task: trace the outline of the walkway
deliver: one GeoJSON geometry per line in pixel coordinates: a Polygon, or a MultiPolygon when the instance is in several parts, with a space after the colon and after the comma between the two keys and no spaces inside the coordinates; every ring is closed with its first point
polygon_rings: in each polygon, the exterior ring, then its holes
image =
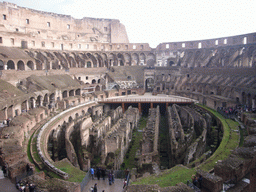
{"type": "Polygon", "coordinates": [[[98,188],[97,188],[98,190],[96,191],[101,192],[104,190],[106,191],[104,192],[123,192],[123,180],[121,179],[115,179],[115,183],[111,185],[109,185],[108,180],[102,180],[104,179],[99,180],[95,179],[97,180],[90,180],[82,192],[91,192],[90,188],[94,186],[95,183],[97,183],[98,188]]]}
{"type": "Polygon", "coordinates": [[[18,191],[15,186],[15,184],[11,183],[10,179],[4,177],[1,167],[0,168],[0,191],[3,192],[18,192],[18,191]]]}

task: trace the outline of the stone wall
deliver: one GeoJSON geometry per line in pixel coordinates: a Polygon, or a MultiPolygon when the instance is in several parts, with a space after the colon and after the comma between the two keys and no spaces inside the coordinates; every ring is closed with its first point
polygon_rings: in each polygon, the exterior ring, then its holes
{"type": "Polygon", "coordinates": [[[141,143],[140,155],[139,160],[139,165],[142,166],[144,165],[142,164],[152,164],[154,163],[159,164],[159,159],[157,158],[159,153],[158,148],[159,148],[158,143],[159,132],[160,114],[160,110],[158,105],[156,108],[150,108],[149,111],[148,118],[146,126],[143,130],[143,139],[141,143]]]}

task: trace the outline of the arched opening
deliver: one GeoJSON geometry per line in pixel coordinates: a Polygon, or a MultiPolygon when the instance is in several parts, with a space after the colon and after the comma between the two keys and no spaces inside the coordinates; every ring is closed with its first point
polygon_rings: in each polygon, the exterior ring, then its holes
{"type": "Polygon", "coordinates": [[[10,59],[7,63],[7,70],[14,69],[15,69],[15,66],[13,61],[11,60],[10,59]]]}
{"type": "Polygon", "coordinates": [[[27,100],[26,100],[22,102],[21,107],[21,112],[24,113],[22,112],[27,112],[27,100]]]}
{"type": "Polygon", "coordinates": [[[48,95],[47,93],[44,97],[43,103],[44,104],[42,105],[46,107],[48,104],[48,95]]]}
{"type": "Polygon", "coordinates": [[[4,64],[2,60],[0,60],[0,70],[4,70],[4,64]]]}
{"type": "Polygon", "coordinates": [[[95,89],[95,91],[100,91],[100,86],[98,84],[95,89]]]}
{"type": "Polygon", "coordinates": [[[69,93],[69,97],[74,96],[74,90],[70,90],[69,93]]]}
{"type": "Polygon", "coordinates": [[[73,120],[74,119],[70,116],[68,120],[68,121],[70,124],[73,120]]]}
{"type": "Polygon", "coordinates": [[[98,79],[98,85],[101,81],[101,79],[98,79]]]}
{"type": "Polygon", "coordinates": [[[34,70],[34,63],[32,61],[28,61],[27,64],[28,68],[32,70],[34,70]]]}
{"type": "Polygon", "coordinates": [[[25,66],[23,61],[19,60],[21,61],[18,61],[17,66],[17,70],[25,70],[25,66]]]}
{"type": "Polygon", "coordinates": [[[75,92],[75,95],[80,95],[81,94],[81,90],[79,89],[78,88],[75,92]]]}
{"type": "Polygon", "coordinates": [[[90,108],[88,108],[87,113],[91,115],[92,115],[92,109],[90,108]]]}
{"type": "Polygon", "coordinates": [[[174,61],[169,61],[169,65],[170,67],[174,65],[175,64],[174,61]]]}
{"type": "Polygon", "coordinates": [[[92,81],[92,84],[96,84],[96,80],[94,78],[92,81]]]}
{"type": "Polygon", "coordinates": [[[63,91],[62,96],[62,98],[66,98],[67,96],[67,91],[63,91]]]}
{"type": "Polygon", "coordinates": [[[91,62],[89,60],[87,63],[87,68],[91,68],[91,62]]]}
{"type": "Polygon", "coordinates": [[[33,97],[32,96],[29,100],[29,107],[30,109],[34,109],[35,107],[35,98],[33,97]]]}
{"type": "Polygon", "coordinates": [[[36,100],[36,106],[38,107],[42,106],[41,105],[42,96],[39,95],[36,100]]]}
{"type": "Polygon", "coordinates": [[[148,78],[147,80],[146,78],[145,85],[146,92],[152,92],[154,87],[154,79],[152,78],[148,78]]]}

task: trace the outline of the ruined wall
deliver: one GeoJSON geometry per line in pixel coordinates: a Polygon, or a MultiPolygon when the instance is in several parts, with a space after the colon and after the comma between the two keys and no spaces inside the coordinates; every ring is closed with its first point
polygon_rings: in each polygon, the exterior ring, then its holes
{"type": "MultiPolygon", "coordinates": [[[[90,45],[85,43],[90,43],[91,49],[99,43],[129,43],[128,37],[124,26],[120,22],[119,20],[111,19],[84,18],[80,19],[75,19],[68,15],[62,15],[54,13],[39,11],[31,9],[20,7],[15,4],[4,2],[0,4],[0,9],[3,14],[2,26],[0,29],[4,37],[8,37],[11,33],[11,38],[7,38],[4,42],[5,46],[15,46],[20,47],[22,41],[25,41],[25,47],[36,48],[56,49],[58,50],[66,48],[71,49],[79,49],[87,47],[90,45]]],[[[100,45],[98,49],[103,49],[100,45]]]]}
{"type": "Polygon", "coordinates": [[[157,157],[159,152],[158,149],[159,148],[158,143],[159,132],[160,114],[160,110],[158,105],[157,108],[150,108],[149,111],[148,118],[146,126],[143,130],[143,139],[141,143],[141,148],[139,162],[140,166],[143,166],[141,165],[146,164],[159,163],[159,159],[157,157]]]}

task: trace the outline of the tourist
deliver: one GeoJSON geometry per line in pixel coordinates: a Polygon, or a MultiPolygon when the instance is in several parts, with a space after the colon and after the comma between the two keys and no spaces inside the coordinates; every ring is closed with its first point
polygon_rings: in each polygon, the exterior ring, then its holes
{"type": "Polygon", "coordinates": [[[106,171],[103,167],[101,170],[101,175],[102,173],[103,180],[105,180],[106,171]]]}
{"type": "Polygon", "coordinates": [[[93,181],[94,179],[94,169],[92,168],[90,168],[90,174],[93,181]]]}
{"type": "Polygon", "coordinates": [[[92,192],[97,192],[97,183],[96,182],[93,189],[95,190],[92,192]]]}
{"type": "Polygon", "coordinates": [[[112,178],[112,182],[114,185],[114,174],[113,170],[111,170],[112,178]]]}
{"type": "Polygon", "coordinates": [[[125,177],[128,181],[129,170],[130,169],[126,168],[125,173],[125,177]]]}
{"type": "Polygon", "coordinates": [[[197,182],[197,178],[194,174],[192,177],[192,184],[193,182],[194,186],[197,186],[198,180],[197,182]]]}
{"type": "Polygon", "coordinates": [[[110,171],[108,177],[109,181],[109,185],[112,185],[112,175],[110,171]]]}
{"type": "Polygon", "coordinates": [[[31,183],[29,185],[29,190],[30,192],[34,192],[35,190],[35,185],[31,183]]]}
{"type": "Polygon", "coordinates": [[[127,185],[127,179],[125,177],[124,181],[123,190],[127,185]]]}
{"type": "Polygon", "coordinates": [[[96,174],[99,181],[100,179],[101,171],[99,167],[96,169],[96,174]]]}
{"type": "Polygon", "coordinates": [[[201,190],[202,179],[203,181],[202,175],[200,173],[198,180],[199,187],[201,190]]]}

